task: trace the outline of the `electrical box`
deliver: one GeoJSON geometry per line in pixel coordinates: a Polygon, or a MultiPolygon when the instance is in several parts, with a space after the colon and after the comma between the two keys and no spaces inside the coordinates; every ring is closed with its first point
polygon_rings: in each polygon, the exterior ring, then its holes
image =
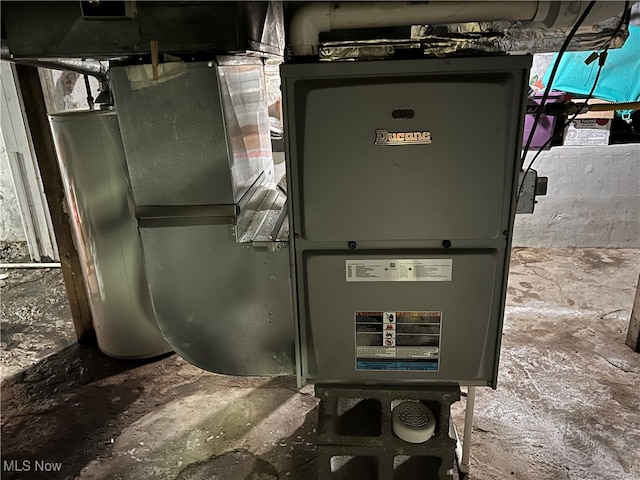
{"type": "Polygon", "coordinates": [[[466,385],[496,385],[511,236],[514,220],[526,91],[530,56],[487,57],[296,64],[282,65],[289,196],[294,310],[297,328],[297,367],[300,382],[393,383],[458,383],[466,385]]]}

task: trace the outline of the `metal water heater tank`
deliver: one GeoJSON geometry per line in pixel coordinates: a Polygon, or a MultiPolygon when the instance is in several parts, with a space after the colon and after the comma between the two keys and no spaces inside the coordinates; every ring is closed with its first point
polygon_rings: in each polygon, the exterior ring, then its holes
{"type": "Polygon", "coordinates": [[[115,111],[72,111],[51,115],[50,121],[59,162],[76,247],[82,263],[84,278],[99,348],[107,355],[117,358],[148,358],[171,351],[157,327],[142,263],[142,253],[118,120],[115,111]]]}

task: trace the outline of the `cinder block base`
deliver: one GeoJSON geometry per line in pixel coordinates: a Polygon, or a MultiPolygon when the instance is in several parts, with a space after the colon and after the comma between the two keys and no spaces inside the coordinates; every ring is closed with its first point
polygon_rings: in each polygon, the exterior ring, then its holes
{"type": "Polygon", "coordinates": [[[455,458],[454,448],[429,449],[422,452],[402,453],[392,447],[368,447],[319,445],[317,450],[318,480],[452,480],[455,458]]]}
{"type": "Polygon", "coordinates": [[[452,479],[454,465],[456,441],[450,433],[450,406],[460,398],[460,387],[416,387],[400,386],[380,387],[337,385],[316,385],[316,395],[320,400],[318,428],[318,480],[345,480],[350,479],[373,480],[452,479]],[[395,405],[406,400],[421,401],[433,412],[437,422],[434,436],[424,444],[414,444],[403,441],[392,432],[391,413],[395,405]]]}

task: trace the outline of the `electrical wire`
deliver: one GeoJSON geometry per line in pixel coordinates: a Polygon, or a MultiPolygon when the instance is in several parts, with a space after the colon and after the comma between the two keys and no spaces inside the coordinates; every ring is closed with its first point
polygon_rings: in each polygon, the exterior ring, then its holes
{"type": "Polygon", "coordinates": [[[592,96],[594,92],[604,64],[604,60],[599,63],[598,70],[591,90],[584,103],[584,107],[575,112],[556,133],[552,136],[542,145],[529,163],[525,171],[522,182],[519,188],[518,197],[521,195],[526,177],[531,170],[532,166],[543,151],[548,146],[556,139],[563,134],[565,129],[573,122],[578,115],[584,111],[585,107],[588,107],[588,101],[592,96]]]}
{"type": "MultiPolygon", "coordinates": [[[[526,178],[535,162],[544,149],[562,134],[565,130],[585,108],[588,108],[588,102],[592,97],[594,93],[607,57],[607,53],[613,41],[620,31],[625,21],[630,14],[629,6],[630,2],[627,0],[620,18],[620,21],[616,27],[607,43],[597,51],[595,58],[598,58],[599,62],[598,69],[591,89],[585,100],[583,108],[574,113],[557,132],[546,141],[529,163],[525,171],[518,189],[518,200],[522,192],[526,178]]],[[[550,92],[554,77],[560,62],[561,57],[573,36],[577,30],[576,25],[579,26],[587,16],[583,14],[565,40],[559,53],[555,63],[542,99],[536,113],[536,117],[533,124],[521,161],[523,167],[538,121],[543,110],[543,105],[546,100],[545,96],[550,92]]],[[[588,15],[589,6],[592,7],[595,2],[591,2],[585,11],[588,15]]]]}
{"type": "Polygon", "coordinates": [[[547,100],[554,80],[562,58],[570,43],[577,31],[590,13],[596,2],[592,0],[587,6],[568,34],[559,51],[551,71],[547,87],[546,87],[535,116],[534,121],[522,154],[520,165],[523,165],[527,154],[530,148],[534,136],[535,130],[539,123],[542,111],[547,100]]]}

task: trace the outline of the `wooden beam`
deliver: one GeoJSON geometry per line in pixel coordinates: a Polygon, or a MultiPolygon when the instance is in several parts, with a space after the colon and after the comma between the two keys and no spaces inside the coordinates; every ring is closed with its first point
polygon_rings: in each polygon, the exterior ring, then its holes
{"type": "Polygon", "coordinates": [[[82,267],[73,240],[69,216],[65,209],[64,191],[53,140],[49,124],[42,86],[37,68],[18,64],[16,70],[19,87],[21,91],[26,119],[31,135],[44,190],[48,203],[59,252],[62,271],[77,337],[80,343],[93,343],[95,340],[90,309],[82,272],[82,267]]]}
{"type": "Polygon", "coordinates": [[[629,324],[629,327],[627,335],[626,344],[632,348],[636,352],[640,353],[640,277],[636,288],[635,299],[629,324]]]}

